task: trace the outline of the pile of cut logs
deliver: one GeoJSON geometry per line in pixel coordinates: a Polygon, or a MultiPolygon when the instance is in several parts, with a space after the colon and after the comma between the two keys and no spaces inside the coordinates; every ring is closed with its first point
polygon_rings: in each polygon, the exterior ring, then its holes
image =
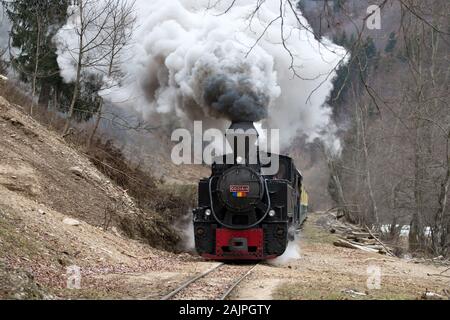
{"type": "Polygon", "coordinates": [[[395,256],[391,248],[390,248],[380,240],[380,236],[379,233],[373,232],[368,228],[347,224],[337,220],[332,222],[330,228],[330,232],[338,235],[339,239],[334,242],[334,246],[360,250],[373,253],[379,253],[385,255],[391,256],[395,256]]]}

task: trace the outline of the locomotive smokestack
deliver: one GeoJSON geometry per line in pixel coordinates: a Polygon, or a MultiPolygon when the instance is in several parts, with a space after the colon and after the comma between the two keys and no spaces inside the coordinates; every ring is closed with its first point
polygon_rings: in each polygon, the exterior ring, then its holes
{"type": "Polygon", "coordinates": [[[257,165],[259,162],[258,156],[259,152],[259,148],[257,144],[259,134],[255,127],[253,122],[239,122],[237,121],[232,123],[226,134],[227,139],[233,151],[233,159],[228,159],[233,161],[232,164],[247,165],[257,165]]]}

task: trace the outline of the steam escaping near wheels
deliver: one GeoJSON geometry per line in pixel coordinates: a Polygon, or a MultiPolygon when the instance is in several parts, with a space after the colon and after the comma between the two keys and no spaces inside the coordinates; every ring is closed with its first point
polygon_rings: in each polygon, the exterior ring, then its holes
{"type": "Polygon", "coordinates": [[[299,238],[298,234],[295,234],[294,239],[290,240],[284,254],[277,258],[273,260],[269,260],[268,263],[275,266],[280,266],[288,264],[292,262],[293,261],[301,259],[301,251],[299,238]]]}

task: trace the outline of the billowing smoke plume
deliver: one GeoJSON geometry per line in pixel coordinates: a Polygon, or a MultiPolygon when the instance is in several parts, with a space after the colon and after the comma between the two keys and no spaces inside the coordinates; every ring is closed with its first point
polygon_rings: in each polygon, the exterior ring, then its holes
{"type": "Polygon", "coordinates": [[[242,78],[235,80],[230,76],[224,75],[214,75],[207,78],[203,86],[204,94],[204,102],[206,106],[211,108],[211,115],[219,117],[224,117],[234,121],[249,121],[256,122],[268,118],[268,106],[270,101],[270,97],[266,96],[266,93],[255,89],[251,79],[242,78]]]}
{"type": "MultiPolygon", "coordinates": [[[[344,49],[333,44],[326,39],[320,42],[313,35],[306,20],[297,11],[302,27],[293,12],[288,1],[281,0],[284,19],[280,19],[280,0],[253,1],[243,0],[224,0],[220,1],[200,0],[136,0],[138,19],[133,44],[123,58],[122,69],[124,76],[121,87],[114,87],[103,92],[104,97],[125,108],[136,108],[149,117],[155,113],[172,113],[185,120],[202,120],[222,127],[226,127],[226,120],[265,120],[265,126],[281,129],[282,141],[287,142],[298,133],[306,134],[312,139],[317,138],[330,123],[331,110],[324,105],[332,89],[333,72],[345,55],[344,49]],[[256,15],[251,18],[257,4],[261,5],[256,15]],[[235,5],[227,11],[233,1],[235,5]]],[[[63,63],[64,59],[59,59],[65,77],[69,79],[74,70],[74,63],[63,63]]]]}

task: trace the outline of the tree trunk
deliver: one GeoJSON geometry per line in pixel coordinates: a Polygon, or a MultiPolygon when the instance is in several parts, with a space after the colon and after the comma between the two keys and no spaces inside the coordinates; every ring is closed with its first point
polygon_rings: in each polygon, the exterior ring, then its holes
{"type": "Polygon", "coordinates": [[[41,85],[38,102],[38,104],[47,108],[48,108],[51,97],[51,86],[48,82],[44,81],[43,82],[41,85]]]}
{"type": "Polygon", "coordinates": [[[59,108],[59,96],[60,94],[59,89],[56,85],[53,89],[52,106],[52,116],[50,122],[50,126],[54,128],[54,125],[56,121],[57,115],[59,108]]]}
{"type": "Polygon", "coordinates": [[[37,80],[39,68],[39,64],[40,46],[41,30],[41,26],[39,18],[37,20],[37,37],[35,61],[35,65],[32,82],[32,93],[31,102],[30,115],[33,116],[34,109],[35,105],[35,99],[37,88],[37,80]]]}
{"type": "Polygon", "coordinates": [[[83,49],[84,43],[84,32],[85,32],[83,23],[83,2],[79,0],[79,9],[80,21],[81,29],[79,33],[79,48],[78,53],[77,72],[76,79],[74,85],[74,89],[68,115],[63,132],[63,135],[67,135],[70,129],[72,119],[74,114],[75,108],[76,103],[78,98],[80,87],[81,75],[83,59],[84,47],[83,49]]]}
{"type": "Polygon", "coordinates": [[[331,182],[335,191],[333,195],[334,200],[337,202],[339,215],[343,216],[347,221],[351,222],[355,222],[353,217],[351,216],[350,211],[346,202],[342,185],[332,156],[327,154],[327,152],[325,152],[329,169],[331,176],[331,182]]]}
{"type": "Polygon", "coordinates": [[[102,112],[103,106],[104,104],[103,99],[100,98],[98,112],[97,111],[97,116],[94,127],[88,139],[87,145],[87,149],[90,149],[92,145],[93,140],[99,127],[102,117],[102,112]]]}
{"type": "Polygon", "coordinates": [[[369,154],[367,142],[367,136],[365,120],[365,116],[361,109],[361,134],[363,150],[364,157],[367,187],[369,192],[370,206],[370,215],[371,223],[375,225],[378,228],[380,225],[377,206],[373,190],[372,183],[370,168],[369,158],[369,154]]]}
{"type": "Polygon", "coordinates": [[[410,227],[409,242],[410,250],[415,251],[423,249],[424,242],[423,209],[423,197],[422,184],[424,179],[423,174],[423,168],[421,156],[420,139],[420,122],[419,120],[416,121],[415,138],[415,153],[414,158],[415,168],[414,191],[415,207],[413,211],[411,224],[410,227]]]}
{"type": "Polygon", "coordinates": [[[446,231],[444,235],[443,243],[443,247],[442,254],[446,257],[448,257],[450,254],[450,214],[447,214],[446,221],[447,219],[446,227],[446,231]]]}
{"type": "Polygon", "coordinates": [[[81,74],[81,66],[80,64],[77,68],[77,75],[76,80],[74,86],[74,90],[72,98],[68,115],[66,120],[65,125],[63,132],[64,136],[65,135],[69,132],[71,124],[72,119],[74,114],[75,108],[76,103],[78,98],[81,74]]]}
{"type": "Polygon", "coordinates": [[[441,184],[440,192],[439,197],[439,207],[436,214],[434,224],[435,222],[433,233],[433,245],[435,252],[439,254],[446,255],[448,251],[448,234],[449,236],[448,224],[450,221],[449,216],[446,212],[448,199],[448,193],[450,185],[450,130],[447,136],[446,173],[445,177],[441,184]]]}

